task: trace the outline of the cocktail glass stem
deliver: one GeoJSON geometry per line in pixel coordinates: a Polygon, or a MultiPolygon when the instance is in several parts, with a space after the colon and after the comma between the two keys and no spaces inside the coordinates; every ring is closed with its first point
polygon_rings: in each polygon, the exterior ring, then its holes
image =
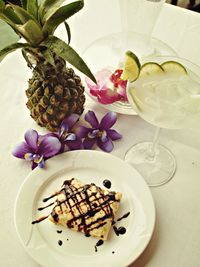
{"type": "Polygon", "coordinates": [[[157,127],[156,130],[153,140],[152,144],[147,152],[146,159],[146,160],[153,161],[155,159],[156,151],[159,141],[160,131],[161,133],[161,128],[157,127]]]}
{"type": "Polygon", "coordinates": [[[136,168],[146,181],[149,186],[153,187],[162,185],[168,182],[173,176],[176,170],[176,161],[174,156],[170,150],[164,146],[159,143],[159,138],[161,129],[157,127],[154,137],[153,142],[141,142],[134,145],[128,150],[125,156],[125,161],[126,161],[135,168],[136,168]]]}

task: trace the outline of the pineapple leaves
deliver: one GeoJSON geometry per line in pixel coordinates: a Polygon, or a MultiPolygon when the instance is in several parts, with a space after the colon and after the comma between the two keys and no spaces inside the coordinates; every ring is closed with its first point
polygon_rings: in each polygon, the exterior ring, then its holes
{"type": "Polygon", "coordinates": [[[21,35],[23,37],[30,43],[34,46],[36,46],[41,43],[44,38],[44,37],[43,33],[41,29],[38,25],[34,20],[29,20],[23,25],[16,25],[15,27],[16,29],[21,35]]]}
{"type": "Polygon", "coordinates": [[[4,15],[8,18],[15,24],[21,24],[22,22],[20,19],[15,13],[12,8],[13,7],[7,6],[6,6],[3,12],[4,15]]]}
{"type": "Polygon", "coordinates": [[[42,23],[44,23],[48,17],[58,9],[65,0],[56,0],[58,1],[52,0],[44,0],[41,4],[39,8],[39,16],[40,18],[42,23]]]}
{"type": "Polygon", "coordinates": [[[71,47],[63,41],[60,39],[54,36],[49,36],[48,38],[43,41],[41,45],[43,45],[49,49],[50,50],[54,52],[72,65],[80,71],[87,76],[93,81],[96,83],[96,80],[94,76],[86,64],[83,60],[72,47],[71,47]]]}
{"type": "Polygon", "coordinates": [[[64,24],[67,32],[68,40],[68,44],[70,44],[71,38],[71,33],[70,28],[67,22],[65,20],[64,24]]]}
{"type": "Polygon", "coordinates": [[[1,19],[5,22],[11,25],[12,24],[21,24],[21,21],[19,17],[18,17],[10,6],[6,5],[5,4],[2,0],[0,0],[0,19],[1,19]]]}
{"type": "Polygon", "coordinates": [[[53,55],[51,50],[46,48],[45,46],[45,50],[40,51],[48,63],[49,63],[53,66],[55,66],[55,63],[53,55]]]}
{"type": "Polygon", "coordinates": [[[22,6],[25,10],[27,7],[27,0],[20,0],[22,6]]]}
{"type": "Polygon", "coordinates": [[[30,14],[24,9],[19,6],[12,4],[7,5],[11,7],[12,7],[12,8],[17,16],[19,17],[22,22],[22,23],[26,23],[28,20],[33,19],[34,21],[34,17],[30,14]]]}
{"type": "Polygon", "coordinates": [[[10,26],[11,26],[13,30],[16,30],[15,25],[11,19],[10,19],[4,14],[0,12],[0,19],[2,20],[10,26]]]}
{"type": "Polygon", "coordinates": [[[84,4],[84,2],[82,1],[77,1],[61,7],[53,13],[50,17],[45,23],[43,27],[43,31],[49,35],[52,35],[55,30],[60,24],[83,8],[84,4]]]}
{"type": "Polygon", "coordinates": [[[0,50],[0,61],[8,54],[16,50],[16,49],[23,48],[31,46],[30,45],[26,43],[15,43],[13,44],[12,44],[4,48],[5,49],[0,50]]]}
{"type": "Polygon", "coordinates": [[[2,0],[0,0],[0,12],[2,12],[5,6],[5,2],[2,0]]]}
{"type": "Polygon", "coordinates": [[[18,17],[10,6],[4,6],[6,7],[2,10],[0,10],[0,18],[6,22],[6,23],[15,24],[21,24],[21,21],[19,17],[18,17]]]}
{"type": "Polygon", "coordinates": [[[27,0],[27,6],[26,8],[29,14],[31,14],[37,21],[38,15],[38,1],[36,0],[27,0]]]}
{"type": "Polygon", "coordinates": [[[32,69],[33,67],[29,59],[25,50],[23,48],[22,50],[22,54],[27,63],[27,66],[32,69]]]}

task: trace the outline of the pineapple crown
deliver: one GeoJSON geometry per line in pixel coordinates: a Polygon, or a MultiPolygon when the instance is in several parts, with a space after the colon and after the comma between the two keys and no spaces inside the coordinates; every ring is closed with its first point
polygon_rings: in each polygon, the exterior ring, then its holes
{"type": "Polygon", "coordinates": [[[29,55],[31,55],[35,58],[37,63],[38,56],[42,57],[49,63],[54,66],[55,54],[68,62],[95,82],[96,82],[95,78],[86,64],[74,49],[69,45],[71,37],[70,28],[66,20],[84,7],[84,0],[76,1],[63,6],[64,0],[43,0],[40,5],[37,0],[21,0],[21,6],[15,5],[10,3],[6,4],[3,0],[0,0],[0,19],[7,23],[18,35],[20,38],[24,38],[26,42],[24,43],[17,42],[6,47],[0,51],[0,60],[8,54],[18,49],[22,48],[22,53],[29,66],[32,66],[29,55]],[[54,35],[55,29],[62,23],[64,23],[68,34],[68,44],[54,35]]]}

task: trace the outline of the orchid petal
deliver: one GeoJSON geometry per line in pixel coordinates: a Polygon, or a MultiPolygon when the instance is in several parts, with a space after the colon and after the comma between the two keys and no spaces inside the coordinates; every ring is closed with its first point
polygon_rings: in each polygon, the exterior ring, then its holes
{"type": "Polygon", "coordinates": [[[55,155],[59,152],[61,148],[61,144],[58,138],[49,136],[43,139],[39,146],[37,154],[42,155],[47,158],[51,157],[55,155]]]}
{"type": "Polygon", "coordinates": [[[44,157],[37,154],[36,153],[33,157],[33,161],[38,164],[42,161],[43,158],[44,157]]]}
{"type": "Polygon", "coordinates": [[[99,91],[99,88],[90,88],[90,94],[93,96],[97,97],[99,93],[100,89],[99,91]]]}
{"type": "Polygon", "coordinates": [[[40,168],[44,168],[45,162],[43,158],[38,164],[38,165],[40,168]]]}
{"type": "Polygon", "coordinates": [[[126,90],[128,81],[126,80],[120,80],[119,83],[119,87],[121,87],[125,90],[126,90]]]}
{"type": "Polygon", "coordinates": [[[91,138],[96,138],[99,132],[99,129],[94,129],[96,130],[93,130],[88,133],[88,137],[91,138]]]}
{"type": "Polygon", "coordinates": [[[110,75],[110,80],[114,83],[118,82],[120,79],[123,72],[123,69],[117,69],[113,72],[115,73],[112,73],[111,77],[110,75]]]}
{"type": "Polygon", "coordinates": [[[122,76],[123,71],[122,69],[118,69],[111,75],[110,79],[112,83],[113,83],[116,88],[117,88],[121,87],[126,90],[127,82],[127,80],[122,80],[121,78],[121,74],[122,76]]]}
{"type": "Polygon", "coordinates": [[[103,142],[106,142],[108,139],[107,132],[106,131],[102,131],[101,134],[100,140],[103,142]]]}
{"type": "Polygon", "coordinates": [[[87,149],[92,149],[92,148],[96,142],[97,138],[89,139],[91,138],[85,138],[83,142],[84,148],[87,149]]]}
{"type": "Polygon", "coordinates": [[[97,91],[101,88],[100,87],[98,83],[96,84],[90,79],[87,77],[85,79],[86,84],[90,90],[91,91],[93,91],[95,95],[95,91],[97,91]]]}
{"type": "Polygon", "coordinates": [[[65,132],[66,134],[68,131],[68,126],[65,127],[61,126],[59,133],[59,137],[57,138],[62,139],[65,132]]]}
{"type": "Polygon", "coordinates": [[[37,163],[33,162],[32,163],[32,170],[33,170],[39,165],[37,163]]]}
{"type": "Polygon", "coordinates": [[[75,133],[76,131],[76,135],[80,138],[85,138],[91,130],[91,129],[84,126],[81,126],[81,125],[77,127],[75,133]]]}
{"type": "Polygon", "coordinates": [[[117,117],[116,113],[114,112],[108,112],[102,119],[100,123],[99,128],[102,129],[106,130],[110,128],[116,123],[117,117]]]}
{"type": "Polygon", "coordinates": [[[103,136],[100,138],[101,142],[105,143],[106,141],[107,143],[108,137],[107,136],[103,136]]]}
{"type": "Polygon", "coordinates": [[[87,85],[89,88],[94,90],[97,89],[97,90],[99,89],[106,84],[109,80],[112,73],[110,70],[106,69],[103,69],[99,71],[95,74],[96,82],[97,80],[97,85],[90,79],[86,77],[85,81],[87,85]]]}
{"type": "Polygon", "coordinates": [[[83,149],[84,147],[82,141],[79,139],[78,139],[74,141],[69,141],[65,144],[68,146],[69,150],[74,150],[83,149]]]}
{"type": "Polygon", "coordinates": [[[99,91],[97,97],[99,102],[103,104],[111,104],[119,100],[120,100],[119,96],[116,90],[112,90],[108,88],[104,87],[105,88],[101,88],[103,89],[99,91]]]}
{"type": "Polygon", "coordinates": [[[108,128],[107,133],[110,139],[114,141],[115,140],[121,139],[122,137],[122,135],[113,129],[109,129],[108,128]]]}
{"type": "Polygon", "coordinates": [[[59,154],[64,152],[65,150],[65,143],[62,142],[61,144],[61,148],[60,149],[59,154]]]}
{"type": "Polygon", "coordinates": [[[98,120],[94,112],[92,111],[88,111],[85,115],[85,120],[94,128],[98,128],[99,124],[98,120]]]}
{"type": "Polygon", "coordinates": [[[113,142],[109,139],[108,138],[106,142],[102,142],[99,138],[97,141],[97,143],[98,147],[104,151],[106,152],[110,152],[112,151],[114,147],[113,142]]]}
{"type": "Polygon", "coordinates": [[[121,99],[121,100],[125,101],[129,101],[128,100],[126,92],[126,88],[124,88],[121,86],[119,86],[117,90],[118,93],[121,99]]]}
{"type": "Polygon", "coordinates": [[[90,78],[86,77],[85,80],[86,83],[89,89],[94,89],[94,91],[96,87],[97,87],[99,86],[95,84],[90,78]]]}
{"type": "Polygon", "coordinates": [[[123,72],[122,68],[117,70],[113,73],[108,69],[102,69],[101,71],[97,72],[95,76],[97,81],[97,84],[96,84],[90,80],[91,79],[86,78],[86,83],[90,90],[90,94],[93,96],[97,97],[97,100],[102,104],[111,104],[117,101],[127,101],[126,91],[127,81],[125,81],[121,79],[121,75],[123,72]]]}
{"type": "Polygon", "coordinates": [[[24,159],[28,161],[31,161],[35,158],[33,156],[35,155],[32,153],[25,153],[24,155],[24,159]]]}
{"type": "Polygon", "coordinates": [[[24,155],[27,153],[31,153],[32,152],[30,148],[27,144],[28,143],[23,142],[21,143],[14,148],[12,152],[13,156],[14,156],[18,158],[24,159],[24,155]]]}
{"type": "Polygon", "coordinates": [[[31,130],[26,131],[25,136],[25,140],[26,142],[33,151],[36,152],[38,147],[38,134],[36,130],[29,129],[31,130]]]}
{"type": "Polygon", "coordinates": [[[64,141],[64,142],[67,141],[72,141],[76,140],[76,135],[73,133],[69,133],[71,134],[68,134],[64,141]]]}
{"type": "Polygon", "coordinates": [[[111,77],[112,73],[109,69],[103,69],[99,71],[98,71],[95,76],[97,80],[97,83],[100,84],[106,84],[104,83],[108,81],[109,79],[110,81],[110,75],[111,77]]]}
{"type": "Polygon", "coordinates": [[[66,132],[69,132],[76,123],[78,120],[80,116],[77,114],[71,114],[71,115],[67,117],[62,121],[61,125],[61,129],[65,129],[66,132]]]}
{"type": "Polygon", "coordinates": [[[40,144],[44,138],[48,137],[52,136],[50,137],[55,137],[59,139],[59,133],[55,132],[51,132],[43,135],[39,135],[38,138],[38,144],[40,144]]]}

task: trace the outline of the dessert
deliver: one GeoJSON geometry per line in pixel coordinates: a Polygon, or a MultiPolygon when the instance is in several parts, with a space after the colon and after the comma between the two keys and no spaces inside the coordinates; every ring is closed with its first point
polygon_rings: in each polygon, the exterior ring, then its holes
{"type": "MultiPolygon", "coordinates": [[[[83,232],[87,236],[91,236],[99,238],[103,240],[107,240],[110,229],[114,220],[114,217],[118,209],[122,194],[118,192],[110,191],[101,188],[92,183],[90,184],[84,184],[77,179],[75,177],[64,182],[62,187],[60,191],[52,196],[56,196],[56,201],[51,213],[48,217],[50,221],[56,224],[62,225],[69,228],[73,230],[83,232]]],[[[43,201],[46,201],[51,198],[48,198],[43,201]]]]}

